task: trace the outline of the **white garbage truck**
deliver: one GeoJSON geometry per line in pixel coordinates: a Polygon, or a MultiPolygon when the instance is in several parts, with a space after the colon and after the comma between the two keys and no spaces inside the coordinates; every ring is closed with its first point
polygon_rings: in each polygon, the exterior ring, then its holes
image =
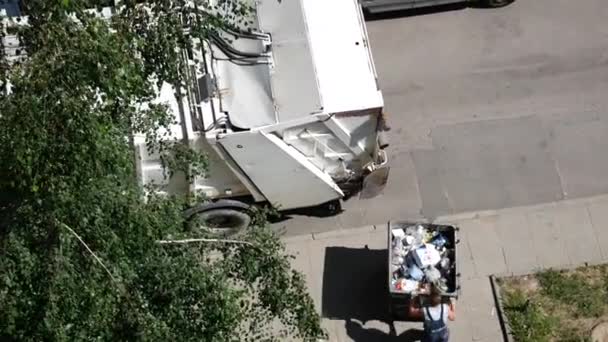
{"type": "Polygon", "coordinates": [[[188,80],[182,103],[176,102],[175,89],[166,84],[162,89],[159,101],[169,103],[179,123],[172,127],[173,136],[206,153],[210,162],[207,174],[189,181],[184,177],[164,178],[160,157],[147,152],[144,136],[135,136],[135,142],[139,168],[138,173],[142,184],[161,184],[163,193],[171,194],[188,192],[202,194],[210,200],[187,211],[187,216],[196,217],[204,226],[230,230],[244,228],[249,222],[248,209],[251,204],[267,203],[281,210],[327,205],[334,208],[336,202],[358,190],[366,176],[381,174],[375,181],[383,183],[388,175],[387,158],[381,137],[383,100],[379,86],[361,8],[357,0],[291,0],[287,1],[261,0],[256,2],[253,28],[219,30],[192,50],[183,54],[189,65],[188,80]]]}
{"type": "Polygon", "coordinates": [[[162,191],[169,194],[200,193],[210,200],[187,211],[189,217],[196,217],[201,224],[219,229],[238,230],[249,224],[248,209],[251,204],[267,203],[281,210],[327,205],[334,209],[338,200],[357,192],[366,176],[378,178],[382,184],[388,174],[387,157],[382,148],[386,145],[379,137],[382,126],[383,99],[379,87],[361,8],[357,0],[292,0],[286,1],[262,0],[256,2],[253,28],[219,30],[192,50],[183,54],[189,65],[188,82],[182,102],[176,100],[175,89],[166,84],[162,89],[160,101],[171,105],[178,124],[172,127],[173,136],[206,153],[209,159],[209,169],[205,176],[189,180],[180,176],[164,179],[160,156],[148,153],[143,135],[135,138],[141,184],[160,183],[162,191]]]}

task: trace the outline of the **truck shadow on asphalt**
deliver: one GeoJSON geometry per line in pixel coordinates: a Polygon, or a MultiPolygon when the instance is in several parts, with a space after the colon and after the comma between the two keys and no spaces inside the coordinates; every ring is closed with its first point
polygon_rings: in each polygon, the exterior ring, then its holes
{"type": "Polygon", "coordinates": [[[322,294],[322,315],[326,318],[344,321],[347,334],[351,339],[357,342],[366,342],[419,341],[422,336],[422,331],[418,329],[411,329],[397,335],[389,312],[387,251],[363,248],[328,247],[325,251],[324,268],[322,294]],[[375,328],[365,328],[365,323],[370,321],[380,321],[388,324],[390,332],[386,332],[375,328]]]}

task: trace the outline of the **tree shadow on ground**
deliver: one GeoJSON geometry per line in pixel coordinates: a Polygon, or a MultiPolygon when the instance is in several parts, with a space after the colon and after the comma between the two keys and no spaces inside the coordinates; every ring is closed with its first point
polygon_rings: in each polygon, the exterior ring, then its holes
{"type": "Polygon", "coordinates": [[[348,336],[355,341],[359,342],[376,341],[385,342],[398,341],[418,341],[421,337],[421,331],[417,329],[410,329],[399,335],[396,334],[392,317],[389,311],[388,270],[388,257],[387,250],[375,250],[366,248],[327,247],[325,251],[324,268],[322,294],[322,316],[327,318],[345,321],[345,325],[348,336]],[[367,321],[380,321],[386,323],[390,328],[389,334],[378,329],[363,327],[367,321]]]}

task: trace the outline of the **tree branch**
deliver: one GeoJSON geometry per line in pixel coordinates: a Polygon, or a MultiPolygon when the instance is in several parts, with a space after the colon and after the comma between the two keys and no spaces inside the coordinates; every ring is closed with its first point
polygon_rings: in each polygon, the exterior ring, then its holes
{"type": "Polygon", "coordinates": [[[65,224],[61,222],[58,222],[60,226],[61,226],[66,229],[74,235],[79,241],[88,251],[93,257],[104,269],[108,275],[109,275],[113,282],[117,283],[117,281],[114,277],[109,270],[101,260],[89,247],[83,240],[75,231],[65,224]]]}
{"type": "Polygon", "coordinates": [[[214,242],[232,244],[243,244],[251,246],[256,247],[253,243],[245,241],[240,240],[220,239],[215,239],[199,238],[198,239],[194,239],[172,240],[163,240],[155,241],[159,244],[186,244],[190,243],[209,242],[214,242]]]}

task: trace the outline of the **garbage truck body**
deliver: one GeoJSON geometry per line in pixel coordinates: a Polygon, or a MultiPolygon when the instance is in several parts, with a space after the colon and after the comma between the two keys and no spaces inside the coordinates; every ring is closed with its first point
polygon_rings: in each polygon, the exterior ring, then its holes
{"type": "Polygon", "coordinates": [[[184,54],[189,66],[186,88],[182,89],[183,101],[176,101],[175,89],[167,84],[162,87],[159,101],[170,105],[178,123],[172,127],[173,136],[206,153],[210,160],[208,174],[189,181],[184,177],[164,178],[160,156],[148,153],[143,135],[135,137],[141,184],[161,184],[164,193],[201,193],[211,199],[248,198],[253,202],[269,203],[281,210],[315,206],[343,198],[361,183],[363,177],[387,163],[386,155],[378,146],[378,132],[383,100],[378,84],[362,12],[357,0],[334,0],[330,1],[300,0],[281,1],[262,0],[256,2],[253,29],[219,31],[184,54]]]}

